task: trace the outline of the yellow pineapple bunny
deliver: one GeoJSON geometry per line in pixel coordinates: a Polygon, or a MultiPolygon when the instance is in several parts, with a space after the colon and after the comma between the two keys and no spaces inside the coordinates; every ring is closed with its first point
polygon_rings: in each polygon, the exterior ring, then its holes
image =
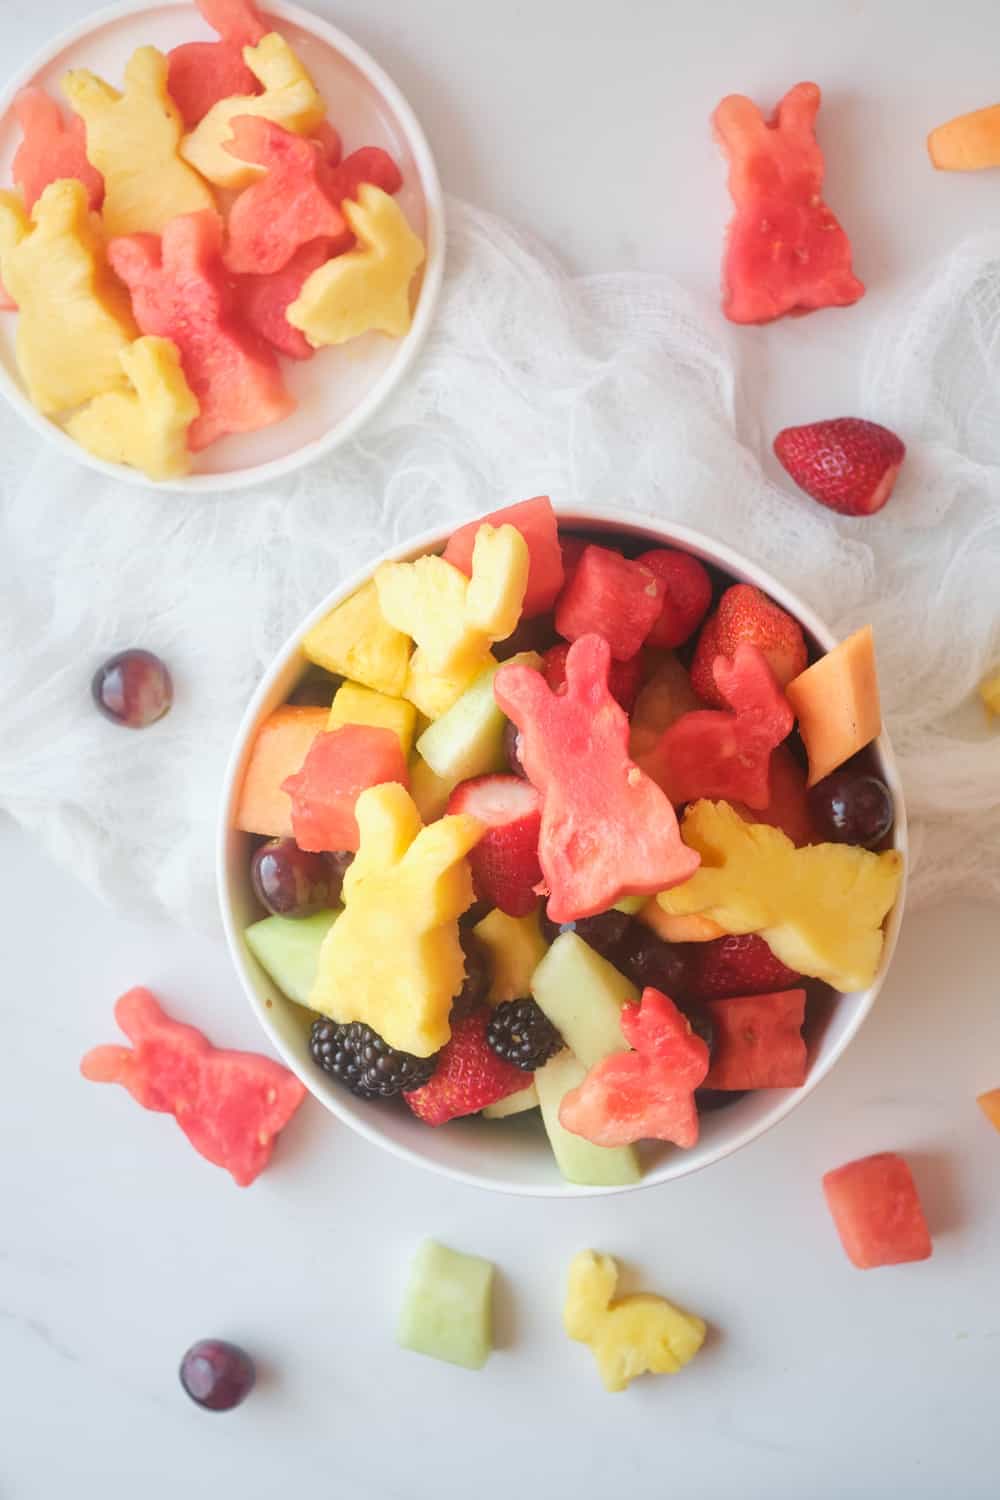
{"type": "Polygon", "coordinates": [[[68,420],[67,431],[84,449],[109,462],[125,464],[143,471],[153,480],[164,480],[185,475],[191,467],[191,455],[187,440],[188,429],[201,409],[184,376],[177,346],[167,339],[151,336],[138,339],[121,354],[121,363],[133,389],[102,394],[68,420]]]}
{"type": "Polygon", "coordinates": [[[666,1300],[653,1294],[636,1295],[613,1301],[619,1274],[614,1258],[587,1250],[579,1253],[571,1263],[567,1295],[564,1307],[564,1326],[569,1337],[590,1346],[606,1389],[614,1393],[626,1389],[631,1380],[645,1373],[676,1373],[695,1356],[705,1340],[706,1326],[702,1319],[682,1312],[666,1300]]]}

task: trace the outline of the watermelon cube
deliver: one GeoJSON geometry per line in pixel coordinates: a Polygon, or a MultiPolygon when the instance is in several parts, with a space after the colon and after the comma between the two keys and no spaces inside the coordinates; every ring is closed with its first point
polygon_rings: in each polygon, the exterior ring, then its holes
{"type": "Polygon", "coordinates": [[[408,788],[408,771],[398,736],[393,730],[354,724],[320,734],[313,742],[299,772],[285,780],[283,788],[292,800],[292,830],[299,847],[310,852],[358,851],[359,833],[354,807],[363,789],[394,781],[408,788]]]}
{"type": "Polygon", "coordinates": [[[715,1037],[711,1068],[705,1080],[706,1088],[722,1091],[740,1091],[764,1088],[799,1087],[805,1082],[807,1066],[806,1046],[801,1034],[805,1013],[805,990],[794,990],[704,1002],[713,1022],[715,1037]]]}
{"type": "Polygon", "coordinates": [[[556,605],[555,622],[558,633],[571,642],[589,634],[599,635],[607,641],[615,661],[627,661],[636,655],[661,613],[663,601],[663,585],[650,569],[606,548],[590,545],[583,551],[570,583],[564,589],[556,605]]]}
{"type": "Polygon", "coordinates": [[[539,496],[489,514],[458,529],[451,537],[443,554],[444,559],[471,578],[473,549],[479,528],[485,521],[497,527],[507,524],[513,525],[527,541],[530,559],[529,575],[520,618],[526,620],[545,614],[551,610],[563,586],[564,578],[562,556],[555,514],[548,496],[539,496]]]}
{"type": "Polygon", "coordinates": [[[855,1267],[865,1269],[928,1259],[932,1253],[932,1242],[914,1181],[906,1161],[896,1153],[884,1152],[853,1161],[825,1174],[823,1178],[824,1194],[845,1251],[855,1267]]]}

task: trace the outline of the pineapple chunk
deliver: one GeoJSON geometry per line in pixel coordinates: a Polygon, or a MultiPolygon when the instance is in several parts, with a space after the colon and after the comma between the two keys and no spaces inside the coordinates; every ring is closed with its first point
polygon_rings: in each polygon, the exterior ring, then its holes
{"type": "Polygon", "coordinates": [[[746,823],[728,803],[702,800],[687,809],[682,830],[685,841],[702,855],[702,865],[692,878],[657,897],[662,910],[674,915],[705,914],[731,934],[759,933],[785,965],[845,992],[867,988],[876,976],[883,946],[882,924],[899,894],[903,858],[895,849],[877,854],[861,848],[836,844],[817,844],[798,849],[782,831],[767,825],[746,823]]]}
{"type": "Polygon", "coordinates": [[[503,640],[510,636],[518,625],[528,580],[530,557],[528,546],[521,532],[509,524],[496,528],[485,522],[478,529],[474,542],[471,577],[467,587],[466,612],[470,623],[482,630],[494,640],[503,640]]]}
{"type": "Polygon", "coordinates": [[[404,688],[412,644],[408,637],[387,623],[381,612],[377,590],[373,581],[369,581],[309,631],[301,644],[307,658],[328,671],[351,679],[390,697],[401,697],[404,688]]]}
{"type": "Polygon", "coordinates": [[[655,934],[668,943],[680,943],[713,941],[726,935],[725,928],[702,914],[672,915],[661,909],[656,897],[650,897],[638,914],[638,920],[651,929],[655,934]]]}
{"type": "Polygon", "coordinates": [[[360,848],[343,882],[344,912],[324,942],[309,1006],[342,1024],[360,1020],[373,1028],[390,1046],[424,1058],[433,1054],[449,1041],[451,1004],[465,977],[465,960],[459,937],[458,918],[474,901],[471,872],[465,856],[483,834],[483,825],[469,816],[448,816],[424,828],[412,798],[399,783],[385,783],[363,791],[355,808],[360,834],[360,848]]]}
{"type": "Polygon", "coordinates": [[[613,1301],[618,1281],[618,1268],[614,1258],[587,1250],[579,1253],[571,1263],[563,1316],[565,1329],[570,1338],[590,1346],[606,1389],[612,1393],[626,1389],[632,1379],[646,1373],[676,1373],[698,1354],[707,1332],[703,1319],[683,1312],[658,1295],[642,1294],[613,1301]]]}
{"type": "Polygon", "coordinates": [[[331,730],[350,724],[390,729],[397,734],[404,756],[408,756],[412,747],[416,726],[416,708],[404,699],[392,697],[352,682],[345,682],[336,693],[331,708],[327,728],[331,730]]]}
{"type": "Polygon", "coordinates": [[[477,662],[470,672],[452,676],[433,673],[428,668],[425,653],[418,647],[410,658],[404,691],[404,695],[430,722],[440,718],[453,706],[485,667],[496,661],[490,654],[482,662],[477,662]]]}
{"type": "Polygon", "coordinates": [[[979,694],[989,714],[993,716],[1000,716],[1000,668],[980,683],[979,694]]]}
{"type": "Polygon", "coordinates": [[[513,1000],[531,996],[531,977],[547,952],[548,946],[542,935],[538,910],[520,918],[510,917],[496,907],[472,929],[489,951],[493,976],[487,1002],[495,1006],[513,1000]]]}

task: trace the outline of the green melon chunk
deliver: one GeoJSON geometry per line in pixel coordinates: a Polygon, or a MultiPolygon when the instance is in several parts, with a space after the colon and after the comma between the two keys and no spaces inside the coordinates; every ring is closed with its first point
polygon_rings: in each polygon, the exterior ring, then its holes
{"type": "Polygon", "coordinates": [[[410,1278],[400,1315],[397,1337],[401,1347],[470,1369],[482,1369],[492,1349],[492,1293],[494,1266],[487,1260],[452,1250],[428,1239],[419,1247],[411,1266],[410,1278]]]}
{"type": "Polygon", "coordinates": [[[484,1108],[482,1112],[483,1117],[492,1120],[502,1119],[534,1109],[539,1107],[539,1099],[534,1080],[527,1087],[500,1100],[484,1108]]]}
{"type": "Polygon", "coordinates": [[[568,931],[558,937],[534,972],[532,980],[532,995],[573,1052],[587,1069],[608,1055],[628,1049],[621,1030],[621,1010],[626,1001],[634,1002],[639,999],[639,990],[605,959],[598,954],[574,932],[568,931]]]}
{"type": "Polygon", "coordinates": [[[650,899],[648,895],[641,896],[624,896],[616,903],[612,909],[630,916],[635,916],[650,899]]]}
{"type": "Polygon", "coordinates": [[[559,1121],[559,1108],[565,1095],[583,1082],[588,1069],[566,1048],[535,1073],[535,1083],[541,1107],[543,1122],[560,1172],[567,1181],[582,1186],[625,1186],[639,1181],[641,1177],[639,1159],[633,1147],[609,1148],[597,1146],[565,1129],[559,1121]]]}
{"type": "Polygon", "coordinates": [[[247,945],[261,966],[286,997],[307,1007],[318,967],[320,950],[329,931],[340,912],[340,908],[318,912],[312,916],[296,919],[271,916],[249,926],[244,934],[247,945]]]}
{"type": "MultiPolygon", "coordinates": [[[[417,742],[417,750],[437,776],[454,784],[478,776],[508,769],[503,742],[506,719],[494,700],[493,681],[500,664],[492,661],[449,709],[426,729],[417,742]]],[[[509,659],[511,663],[538,668],[542,659],[534,652],[524,652],[509,659]]]]}

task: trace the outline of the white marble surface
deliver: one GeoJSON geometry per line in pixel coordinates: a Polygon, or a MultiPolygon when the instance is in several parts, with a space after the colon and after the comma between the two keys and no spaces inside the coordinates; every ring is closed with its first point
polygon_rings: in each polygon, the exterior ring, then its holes
{"type": "MultiPolygon", "coordinates": [[[[995,1496],[1000,1144],[972,1103],[976,1091],[1000,1084],[1000,936],[995,909],[953,901],[907,920],[894,969],[875,1013],[846,1059],[792,1119],[742,1154],[691,1180],[627,1198],[552,1205],[488,1196],[412,1171],[347,1135],[310,1102],[279,1148],[275,1167],[248,1193],[193,1156],[171,1123],[77,1079],[77,1059],[92,1042],[112,1039],[111,1000],[131,983],[146,982],[220,1038],[251,1047],[259,1040],[219,944],[122,920],[40,859],[15,828],[0,825],[0,895],[5,915],[4,1045],[0,1049],[0,1498],[240,1496],[253,1500],[295,1490],[369,1500],[506,1496],[519,1489],[597,1498],[620,1494],[871,1500],[887,1492],[934,1500],[952,1490],[969,1500],[995,1496]],[[565,1342],[558,1325],[564,1269],[571,1253],[589,1243],[621,1255],[644,1284],[669,1292],[712,1322],[711,1345],[681,1381],[643,1382],[613,1400],[601,1391],[585,1350],[565,1342]],[[395,1351],[391,1334],[409,1249],[426,1233],[493,1257],[502,1269],[501,1350],[478,1378],[395,1351]],[[911,1156],[937,1240],[931,1263],[862,1276],[842,1258],[820,1197],[820,1173],[850,1156],[893,1147],[911,1156]],[[232,1416],[204,1415],[182,1397],[173,1372],[187,1343],[210,1333],[242,1340],[260,1359],[264,1375],[254,1399],[232,1416]]],[[[509,0],[505,5],[314,0],[385,62],[424,119],[449,189],[534,226],[582,269],[669,268],[700,295],[713,295],[726,198],[704,118],[720,94],[739,87],[770,100],[803,75],[822,82],[830,197],[848,225],[871,294],[859,310],[740,333],[747,431],[851,410],[869,321],[902,280],[971,229],[1000,220],[995,182],[933,177],[921,148],[928,124],[996,96],[996,20],[990,0],[959,0],[932,15],[906,1],[710,0],[695,8],[668,0],[509,0]]],[[[86,0],[2,0],[0,56],[9,69],[87,9],[86,0]]]]}

